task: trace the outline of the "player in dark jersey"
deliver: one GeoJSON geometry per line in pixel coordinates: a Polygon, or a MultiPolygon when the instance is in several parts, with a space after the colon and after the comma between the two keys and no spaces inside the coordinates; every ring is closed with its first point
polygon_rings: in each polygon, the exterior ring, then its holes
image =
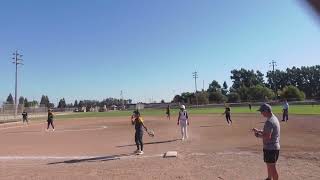
{"type": "Polygon", "coordinates": [[[166,114],[168,119],[170,120],[170,105],[168,105],[166,109],[166,114]]]}
{"type": "Polygon", "coordinates": [[[137,110],[136,109],[133,113],[133,115],[131,117],[131,122],[135,127],[135,144],[136,142],[137,150],[134,152],[138,155],[142,155],[144,153],[143,150],[143,134],[145,129],[147,132],[147,127],[144,125],[143,120],[141,116],[139,111],[137,110]]]}
{"type": "Polygon", "coordinates": [[[225,112],[222,114],[225,114],[226,120],[229,125],[232,124],[231,115],[231,110],[230,106],[226,105],[225,106],[225,112]]]}
{"type": "Polygon", "coordinates": [[[23,123],[25,123],[25,121],[28,125],[28,113],[25,111],[23,111],[22,115],[23,123]]]}
{"type": "Polygon", "coordinates": [[[48,131],[50,126],[51,125],[53,129],[54,132],[55,128],[53,122],[54,118],[54,114],[53,114],[51,109],[49,109],[48,112],[47,127],[46,131],[48,131]]]}

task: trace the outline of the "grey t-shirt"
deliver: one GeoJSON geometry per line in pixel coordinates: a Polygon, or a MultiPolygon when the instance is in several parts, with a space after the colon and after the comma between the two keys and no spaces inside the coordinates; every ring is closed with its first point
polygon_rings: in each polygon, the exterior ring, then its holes
{"type": "Polygon", "coordinates": [[[266,132],[271,133],[271,139],[269,140],[263,140],[264,149],[269,150],[280,150],[280,124],[276,116],[274,115],[272,115],[265,123],[263,131],[266,132]]]}

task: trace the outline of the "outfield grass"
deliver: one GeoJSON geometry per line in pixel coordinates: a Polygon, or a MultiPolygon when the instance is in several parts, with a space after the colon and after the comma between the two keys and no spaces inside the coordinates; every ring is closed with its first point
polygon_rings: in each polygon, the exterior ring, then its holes
{"type": "MultiPolygon", "coordinates": [[[[110,111],[108,112],[93,112],[79,113],[75,113],[67,115],[61,115],[57,116],[57,119],[72,118],[98,117],[116,117],[125,116],[129,117],[132,113],[132,111],[110,111]]],[[[316,105],[313,107],[310,105],[291,105],[289,110],[289,114],[304,115],[320,115],[320,105],[316,105]]],[[[214,108],[187,108],[189,114],[221,114],[225,111],[223,107],[216,107],[214,108]]],[[[231,107],[231,113],[236,114],[243,114],[247,113],[248,114],[259,113],[258,111],[257,113],[258,106],[252,106],[252,111],[250,111],[248,107],[231,107]]],[[[165,116],[165,109],[144,109],[140,111],[143,116],[165,116]]],[[[273,112],[277,114],[282,112],[282,107],[280,106],[273,106],[273,112]]],[[[177,114],[179,110],[177,109],[171,109],[171,113],[172,115],[176,115],[177,114]]]]}

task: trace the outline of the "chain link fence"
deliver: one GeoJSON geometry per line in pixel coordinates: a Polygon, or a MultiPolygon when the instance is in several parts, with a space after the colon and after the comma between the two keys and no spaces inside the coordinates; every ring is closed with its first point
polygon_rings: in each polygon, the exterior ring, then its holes
{"type": "Polygon", "coordinates": [[[40,117],[45,117],[47,114],[48,108],[43,106],[24,107],[22,104],[18,105],[17,110],[17,114],[15,114],[15,105],[13,104],[3,104],[0,108],[0,123],[13,122],[14,122],[18,121],[22,119],[22,112],[25,111],[28,113],[28,118],[31,119],[37,118],[40,117]]]}

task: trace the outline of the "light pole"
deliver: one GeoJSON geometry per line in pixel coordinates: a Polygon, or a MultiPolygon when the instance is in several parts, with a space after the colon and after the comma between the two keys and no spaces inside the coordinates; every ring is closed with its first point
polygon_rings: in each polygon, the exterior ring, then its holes
{"type": "Polygon", "coordinates": [[[272,66],[272,70],[273,76],[272,74],[273,78],[272,77],[273,81],[274,90],[276,94],[276,96],[278,96],[277,89],[276,79],[275,74],[275,66],[277,66],[276,61],[272,60],[273,61],[268,64],[271,66],[272,66]]]}
{"type": "Polygon", "coordinates": [[[196,71],[192,73],[193,75],[193,77],[195,81],[195,94],[197,107],[198,107],[198,103],[197,90],[197,84],[198,72],[196,71]]]}
{"type": "Polygon", "coordinates": [[[17,115],[18,104],[17,101],[17,95],[18,81],[17,83],[18,79],[18,65],[25,65],[21,62],[24,60],[21,59],[22,55],[18,53],[17,49],[13,54],[15,56],[11,59],[15,60],[11,63],[15,64],[15,103],[14,101],[15,109],[15,118],[17,115]]]}

